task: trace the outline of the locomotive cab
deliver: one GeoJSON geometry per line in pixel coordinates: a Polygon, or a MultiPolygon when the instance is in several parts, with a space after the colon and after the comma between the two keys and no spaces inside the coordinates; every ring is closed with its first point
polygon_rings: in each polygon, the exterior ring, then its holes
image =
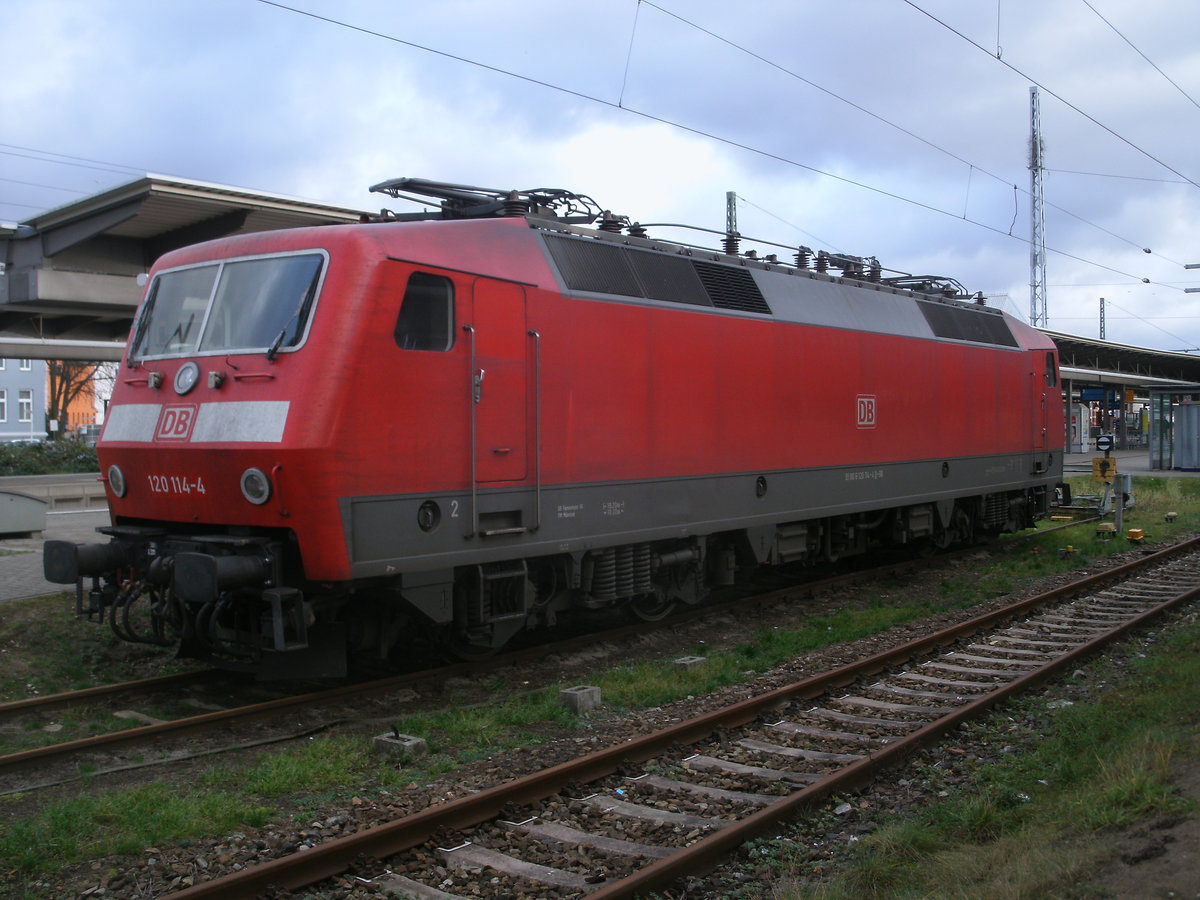
{"type": "Polygon", "coordinates": [[[262,670],[275,655],[286,658],[295,674],[344,672],[344,648],[332,641],[311,642],[308,627],[315,613],[299,589],[281,586],[302,569],[280,490],[297,449],[283,444],[292,404],[287,359],[304,344],[328,264],[328,252],[319,249],[238,256],[168,267],[154,274],[134,325],[110,413],[98,447],[114,525],[98,530],[111,536],[108,544],[82,545],[50,540],[45,546],[45,576],[56,583],[77,584],[77,610],[111,624],[123,639],[178,646],[180,655],[219,660],[229,667],[262,670]]]}

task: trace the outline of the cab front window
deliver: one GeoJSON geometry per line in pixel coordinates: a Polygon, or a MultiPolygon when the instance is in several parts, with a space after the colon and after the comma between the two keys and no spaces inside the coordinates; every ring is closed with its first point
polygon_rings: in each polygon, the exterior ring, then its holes
{"type": "Polygon", "coordinates": [[[278,350],[296,347],[302,342],[316,299],[326,256],[318,252],[286,255],[232,260],[162,272],[155,278],[139,316],[129,356],[131,360],[182,355],[261,351],[273,356],[278,350]]]}
{"type": "Polygon", "coordinates": [[[172,355],[194,351],[219,269],[219,266],[203,266],[160,275],[153,284],[142,311],[139,329],[130,355],[139,357],[172,355]]]}

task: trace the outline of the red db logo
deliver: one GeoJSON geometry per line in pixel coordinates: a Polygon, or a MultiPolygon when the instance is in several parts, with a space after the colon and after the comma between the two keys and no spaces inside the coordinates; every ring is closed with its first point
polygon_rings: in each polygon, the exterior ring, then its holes
{"type": "Polygon", "coordinates": [[[188,440],[195,422],[198,407],[194,405],[178,405],[164,407],[158,421],[155,433],[155,441],[184,441],[188,440]]]}
{"type": "Polygon", "coordinates": [[[857,411],[857,427],[860,429],[872,429],[876,427],[876,397],[873,395],[858,395],[856,399],[857,411]]]}

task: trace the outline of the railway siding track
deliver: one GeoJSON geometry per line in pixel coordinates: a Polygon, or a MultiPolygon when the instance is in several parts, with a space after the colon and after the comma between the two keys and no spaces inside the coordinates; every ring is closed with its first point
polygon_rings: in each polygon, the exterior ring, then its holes
{"type": "Polygon", "coordinates": [[[416,896],[451,897],[456,878],[484,887],[495,883],[498,896],[522,890],[598,898],[625,897],[661,889],[680,878],[707,868],[744,842],[774,829],[779,822],[860,786],[960,724],[1078,664],[1080,659],[1200,594],[1200,540],[1195,540],[846,666],[530,775],[375,827],[188,888],[172,896],[178,899],[254,897],[271,886],[294,889],[346,872],[416,896]]]}
{"type": "Polygon", "coordinates": [[[0,722],[20,715],[50,711],[86,702],[109,699],[123,695],[139,696],[149,691],[160,690],[174,690],[206,683],[220,677],[222,674],[211,669],[157,676],[136,681],[102,685],[84,689],[56,693],[0,703],[0,722]]]}
{"type": "MultiPolygon", "coordinates": [[[[215,704],[200,702],[203,713],[178,718],[151,702],[147,708],[147,697],[203,687],[206,683],[228,678],[228,674],[213,670],[176,674],[0,703],[0,725],[23,716],[37,716],[56,709],[85,704],[127,702],[134,707],[125,717],[140,724],[128,728],[59,741],[0,755],[0,796],[54,786],[81,776],[78,762],[86,762],[94,775],[129,768],[122,760],[128,747],[142,747],[140,767],[178,762],[181,753],[194,754],[196,736],[237,728],[334,703],[342,704],[455,677],[467,677],[539,659],[550,653],[569,653],[602,642],[624,642],[663,628],[721,613],[722,604],[689,609],[666,620],[638,623],[508,652],[492,658],[448,665],[303,693],[269,690],[270,698],[247,704],[223,694],[215,704]],[[29,783],[21,773],[37,771],[39,783],[29,783]],[[186,748],[171,750],[183,739],[190,742],[186,748]]],[[[890,573],[903,573],[955,557],[960,551],[929,560],[909,560],[812,580],[742,598],[737,602],[768,603],[836,584],[840,586],[890,573]]],[[[269,743],[296,737],[296,726],[290,726],[275,737],[253,734],[251,743],[269,743]]],[[[330,720],[326,714],[314,717],[312,728],[318,730],[330,720]]],[[[235,740],[223,749],[239,750],[247,744],[235,740]]],[[[221,745],[203,752],[221,752],[221,745]]]]}
{"type": "MultiPolygon", "coordinates": [[[[79,777],[77,763],[81,760],[98,760],[132,746],[155,748],[142,766],[179,760],[168,742],[210,733],[230,734],[229,729],[266,720],[277,719],[290,713],[316,711],[347,698],[363,698],[394,691],[419,680],[460,673],[470,667],[452,666],[420,673],[392,676],[368,682],[347,684],[306,693],[287,693],[256,702],[217,708],[199,714],[165,721],[133,712],[128,717],[143,724],[121,730],[45,745],[0,756],[0,795],[51,786],[79,777]],[[29,784],[20,780],[23,773],[33,770],[49,778],[38,784],[29,784]]],[[[72,705],[92,699],[192,684],[221,674],[195,673],[191,679],[186,676],[171,676],[54,695],[45,706],[40,698],[0,706],[0,717],[72,705]]],[[[277,735],[258,736],[257,744],[285,740],[294,735],[296,724],[291,724],[277,735]]],[[[315,730],[328,725],[328,718],[316,717],[315,730]]],[[[230,750],[245,745],[235,742],[230,750]]]]}

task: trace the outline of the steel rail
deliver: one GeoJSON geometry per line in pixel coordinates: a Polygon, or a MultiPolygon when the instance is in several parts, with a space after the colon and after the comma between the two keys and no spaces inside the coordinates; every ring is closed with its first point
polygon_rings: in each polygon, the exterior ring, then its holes
{"type": "MultiPolygon", "coordinates": [[[[549,653],[564,652],[602,640],[614,640],[663,626],[661,622],[626,625],[610,631],[574,637],[552,644],[521,649],[489,660],[456,663],[436,668],[344,685],[312,693],[300,694],[227,710],[216,711],[159,723],[140,726],[44,746],[0,756],[0,773],[46,764],[79,753],[108,749],[151,739],[183,735],[208,729],[219,723],[262,718],[300,706],[315,705],[351,696],[364,697],[404,687],[415,682],[465,676],[516,665],[526,660],[540,658],[549,653]]],[[[174,675],[141,681],[60,693],[47,698],[29,698],[0,706],[0,715],[8,708],[20,713],[64,706],[78,701],[103,696],[114,688],[148,685],[157,690],[183,677],[174,675]],[[45,706],[42,699],[54,699],[54,703],[45,706]]],[[[722,607],[716,606],[687,612],[671,620],[675,623],[719,611],[722,607]]]]}
{"type": "MultiPolygon", "coordinates": [[[[255,865],[168,895],[174,900],[214,899],[251,900],[269,888],[297,889],[345,872],[359,856],[383,858],[417,846],[441,829],[462,830],[496,817],[507,805],[526,806],[552,795],[570,783],[586,783],[612,774],[624,765],[640,762],[667,751],[673,746],[707,738],[718,730],[739,727],[756,719],[763,711],[797,699],[810,699],[997,624],[1200,548],[1198,537],[1124,565],[1054,589],[839,668],[708,713],[701,716],[479,792],[431,807],[409,816],[311,847],[306,851],[255,865]]],[[[751,816],[695,843],[698,851],[669,857],[588,896],[593,897],[621,897],[663,886],[698,865],[703,865],[790,814],[831,794],[868,780],[875,766],[893,762],[918,748],[909,740],[894,743],[751,816]]],[[[929,742],[966,718],[992,706],[1014,692],[1010,685],[914,732],[921,739],[929,742]]],[[[1092,651],[1167,609],[1200,593],[1197,588],[1133,619],[1114,633],[1093,639],[1065,657],[1076,662],[1084,648],[1092,651]]],[[[1012,682],[1026,688],[1051,676],[1070,663],[1055,661],[1012,682]]]]}
{"type": "Polygon", "coordinates": [[[890,744],[755,813],[701,839],[667,858],[654,862],[624,878],[589,894],[589,900],[613,900],[663,888],[679,878],[706,870],[737,847],[776,828],[780,823],[800,812],[814,808],[833,794],[861,787],[882,770],[901,761],[966,721],[977,717],[1010,697],[1017,696],[1046,681],[1175,607],[1200,597],[1200,586],[1186,591],[1154,607],[1101,635],[976,699],[890,744]]]}
{"type": "Polygon", "coordinates": [[[205,713],[174,720],[145,725],[27,750],[0,756],[0,772],[15,771],[34,765],[40,765],[74,754],[110,748],[121,745],[169,736],[183,735],[211,728],[215,725],[270,716],[299,706],[316,705],[354,695],[364,696],[397,688],[412,682],[429,678],[450,677],[470,670],[470,664],[464,663],[421,672],[389,677],[365,683],[348,684],[311,693],[294,695],[229,709],[205,713]]]}
{"type": "Polygon", "coordinates": [[[0,703],[0,718],[37,711],[63,708],[77,703],[119,694],[145,690],[154,691],[207,681],[229,675],[218,670],[203,670],[162,675],[139,680],[100,685],[73,691],[65,691],[47,695],[0,703]]]}
{"type": "MultiPolygon", "coordinates": [[[[0,773],[51,763],[74,754],[103,750],[153,739],[185,735],[212,728],[219,723],[264,718],[299,706],[316,705],[341,698],[382,693],[422,680],[457,677],[491,671],[543,658],[546,654],[567,652],[602,641],[619,641],[669,626],[675,626],[725,611],[727,604],[717,603],[686,610],[667,619],[626,625],[603,632],[594,632],[554,642],[515,650],[489,659],[465,662],[323,690],[154,724],[144,725],[30,749],[0,756],[0,773]]],[[[948,553],[926,560],[907,560],[854,572],[805,581],[736,602],[766,603],[794,594],[922,567],[956,557],[960,553],[948,553]]],[[[43,698],[30,698],[0,705],[0,716],[10,709],[15,713],[66,706],[78,701],[100,697],[123,688],[148,687],[155,689],[186,682],[189,672],[176,675],[62,693],[43,698]]],[[[211,670],[215,677],[225,673],[211,670]]]]}

